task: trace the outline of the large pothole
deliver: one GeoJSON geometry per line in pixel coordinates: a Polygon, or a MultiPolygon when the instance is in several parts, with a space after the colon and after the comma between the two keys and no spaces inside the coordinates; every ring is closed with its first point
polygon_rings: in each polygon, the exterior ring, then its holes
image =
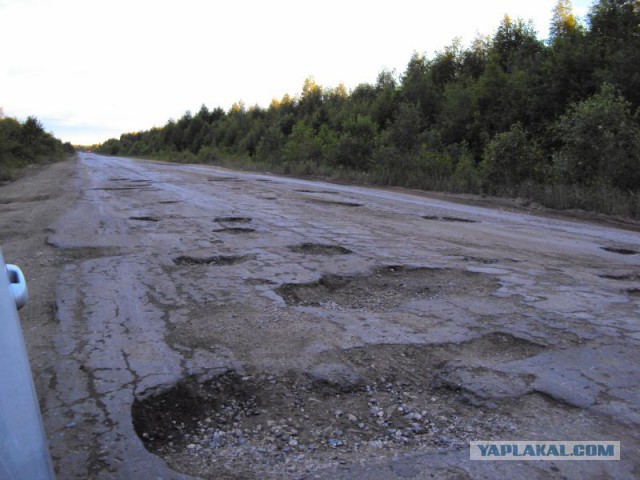
{"type": "Polygon", "coordinates": [[[288,305],[318,306],[330,304],[339,306],[344,308],[386,310],[409,300],[435,298],[442,296],[465,294],[477,295],[494,290],[497,286],[496,280],[489,276],[467,270],[398,266],[389,266],[376,269],[371,274],[356,276],[325,275],[317,281],[308,283],[288,283],[281,286],[276,291],[288,305]]]}
{"type": "Polygon", "coordinates": [[[441,217],[433,215],[425,215],[427,216],[422,216],[423,219],[429,220],[440,221],[450,222],[473,223],[477,223],[477,220],[468,219],[466,218],[447,216],[443,216],[441,217]]]}
{"type": "Polygon", "coordinates": [[[222,266],[233,265],[255,258],[251,255],[237,256],[224,256],[220,255],[200,257],[185,255],[174,258],[173,262],[177,265],[211,265],[222,266]]]}
{"type": "Polygon", "coordinates": [[[602,247],[600,248],[608,252],[620,254],[625,255],[631,255],[638,254],[638,251],[626,248],[610,247],[602,247]]]}
{"type": "Polygon", "coordinates": [[[161,218],[150,216],[131,216],[133,217],[129,217],[129,220],[139,221],[150,222],[159,222],[161,218]]]}
{"type": "Polygon", "coordinates": [[[337,245],[333,245],[313,243],[304,243],[297,245],[293,245],[288,248],[295,253],[314,255],[327,255],[325,256],[336,255],[351,254],[353,252],[347,248],[337,245]]]}
{"type": "MultiPolygon", "coordinates": [[[[307,371],[277,374],[261,371],[230,371],[202,383],[192,376],[159,395],[135,401],[132,412],[135,430],[149,451],[164,457],[174,469],[206,478],[264,478],[285,471],[298,476],[335,463],[354,462],[374,456],[382,458],[433,447],[466,448],[470,439],[491,438],[518,433],[513,416],[508,411],[477,409],[481,403],[469,402],[465,392],[461,393],[453,381],[465,382],[467,369],[459,373],[448,364],[462,356],[478,361],[509,353],[509,358],[523,358],[539,353],[544,347],[505,333],[495,333],[459,344],[423,345],[376,345],[324,353],[307,371]]],[[[528,392],[521,384],[530,379],[512,379],[500,388],[504,376],[485,368],[481,402],[490,399],[499,403],[528,392]],[[491,391],[492,385],[498,385],[494,396],[491,391]]],[[[561,407],[550,403],[549,408],[560,412],[561,407]]]]}
{"type": "Polygon", "coordinates": [[[240,234],[246,234],[255,232],[256,230],[252,228],[244,227],[225,227],[221,228],[212,230],[213,233],[240,234]]]}
{"type": "Polygon", "coordinates": [[[360,203],[359,203],[344,201],[327,200],[319,199],[314,199],[316,200],[311,200],[310,202],[318,204],[335,206],[352,207],[361,207],[364,205],[360,203]]]}
{"type": "Polygon", "coordinates": [[[216,217],[213,221],[220,223],[249,223],[253,220],[251,219],[253,218],[247,217],[226,216],[228,217],[216,217]]]}

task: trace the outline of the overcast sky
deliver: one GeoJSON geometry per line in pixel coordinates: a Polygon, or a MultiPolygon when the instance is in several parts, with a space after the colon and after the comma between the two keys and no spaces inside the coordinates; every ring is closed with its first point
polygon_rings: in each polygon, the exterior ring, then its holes
{"type": "MultiPolygon", "coordinates": [[[[555,0],[526,0],[494,1],[462,0],[441,2],[404,0],[325,0],[314,2],[279,0],[236,0],[223,2],[192,0],[0,0],[0,104],[6,115],[22,119],[33,114],[57,137],[75,144],[94,144],[124,133],[164,125],[169,118],[179,118],[187,109],[196,112],[204,102],[210,108],[219,106],[227,110],[236,101],[267,106],[272,98],[299,94],[304,80],[308,75],[327,88],[343,83],[349,90],[361,83],[374,83],[382,68],[403,72],[414,51],[431,55],[460,36],[465,46],[478,34],[493,34],[504,15],[533,21],[540,39],[546,38],[555,0]]],[[[585,16],[593,0],[576,0],[573,7],[577,16],[585,16]]]]}

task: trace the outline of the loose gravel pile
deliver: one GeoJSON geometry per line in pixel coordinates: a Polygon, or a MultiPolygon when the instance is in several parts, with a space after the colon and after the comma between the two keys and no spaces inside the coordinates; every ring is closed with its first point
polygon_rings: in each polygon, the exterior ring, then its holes
{"type": "Polygon", "coordinates": [[[480,408],[456,388],[438,386],[431,375],[425,375],[423,381],[401,375],[380,376],[375,368],[358,372],[345,364],[328,363],[309,372],[278,375],[263,373],[243,375],[231,370],[202,384],[194,378],[187,379],[165,393],[134,403],[133,412],[136,431],[149,450],[163,457],[175,469],[206,478],[258,478],[282,475],[300,477],[320,468],[363,460],[414,452],[427,448],[467,448],[470,440],[492,438],[514,431],[515,425],[508,417],[491,408],[480,408]]]}

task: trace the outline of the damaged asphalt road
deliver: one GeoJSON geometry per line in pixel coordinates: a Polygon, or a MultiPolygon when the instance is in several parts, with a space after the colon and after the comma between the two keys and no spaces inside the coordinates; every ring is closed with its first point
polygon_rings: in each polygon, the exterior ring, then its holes
{"type": "Polygon", "coordinates": [[[22,247],[6,234],[5,256],[38,282],[38,268],[54,273],[55,309],[35,303],[23,319],[52,456],[59,479],[300,478],[470,479],[481,478],[637,478],[640,474],[640,319],[640,245],[638,233],[594,224],[444,202],[411,194],[244,173],[203,166],[186,166],[82,154],[62,182],[73,194],[55,215],[38,220],[42,244],[22,247]],[[621,462],[470,462],[469,440],[621,440],[621,462]]]}

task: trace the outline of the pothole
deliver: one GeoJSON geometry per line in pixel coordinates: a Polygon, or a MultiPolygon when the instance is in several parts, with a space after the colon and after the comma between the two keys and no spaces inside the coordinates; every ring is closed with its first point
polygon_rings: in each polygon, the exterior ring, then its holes
{"type": "Polygon", "coordinates": [[[253,258],[251,255],[237,256],[217,256],[197,257],[184,255],[174,258],[174,264],[179,265],[207,265],[224,266],[233,265],[244,262],[253,258]]]}
{"type": "Polygon", "coordinates": [[[121,249],[118,247],[69,247],[61,245],[47,237],[45,238],[45,244],[60,250],[60,254],[57,258],[58,262],[65,263],[71,261],[84,260],[107,257],[117,256],[121,255],[121,249]]]}
{"type": "Polygon", "coordinates": [[[640,288],[630,288],[625,291],[631,296],[636,297],[640,297],[640,288]]]}
{"type": "Polygon", "coordinates": [[[0,200],[0,204],[7,205],[15,203],[28,203],[48,200],[52,197],[49,195],[38,195],[36,196],[28,197],[24,197],[16,199],[12,199],[0,200]]]}
{"type": "Polygon", "coordinates": [[[325,256],[336,255],[351,254],[353,252],[347,248],[337,245],[333,245],[310,243],[305,243],[297,245],[290,246],[287,248],[296,253],[315,255],[327,255],[325,256]]]}
{"type": "Polygon", "coordinates": [[[477,220],[474,220],[465,218],[455,217],[446,216],[442,217],[442,221],[453,222],[476,223],[477,223],[477,220]]]}
{"type": "Polygon", "coordinates": [[[148,216],[133,216],[128,218],[130,219],[128,220],[141,221],[154,222],[158,222],[160,219],[158,217],[148,216]]]}
{"type": "Polygon", "coordinates": [[[319,199],[317,200],[312,200],[313,203],[321,204],[326,205],[331,205],[347,207],[361,207],[364,205],[360,203],[341,201],[327,200],[323,200],[319,199]]]}
{"type": "Polygon", "coordinates": [[[169,200],[165,201],[161,201],[157,203],[164,204],[175,204],[179,203],[178,201],[174,200],[169,200]]]}
{"type": "Polygon", "coordinates": [[[275,285],[275,282],[271,280],[267,279],[259,278],[251,278],[244,281],[248,285],[258,286],[269,285],[275,285]]]}
{"type": "Polygon", "coordinates": [[[625,255],[633,255],[638,253],[637,251],[630,249],[623,248],[609,247],[601,247],[601,249],[602,249],[609,252],[614,253],[625,255]]]}
{"type": "Polygon", "coordinates": [[[145,186],[126,186],[122,187],[108,187],[92,188],[92,190],[105,191],[120,191],[135,190],[139,190],[145,188],[145,186]]]}
{"type": "Polygon", "coordinates": [[[301,189],[296,189],[295,192],[303,193],[307,193],[326,194],[339,194],[339,192],[327,190],[321,190],[301,189]]]}
{"type": "Polygon", "coordinates": [[[216,217],[213,221],[220,223],[250,223],[253,219],[249,217],[236,217],[230,216],[228,217],[216,217]]]}
{"type": "Polygon", "coordinates": [[[463,256],[461,261],[468,262],[472,262],[476,263],[487,264],[486,265],[499,263],[498,259],[480,257],[470,256],[463,256]]]}
{"type": "Polygon", "coordinates": [[[598,276],[601,278],[620,281],[633,280],[640,279],[640,275],[624,274],[602,274],[598,276]]]}
{"type": "MultiPolygon", "coordinates": [[[[476,369],[482,380],[476,381],[472,371],[448,369],[445,362],[462,354],[472,343],[432,345],[378,345],[328,352],[306,371],[291,371],[278,374],[266,371],[229,371],[203,382],[192,376],[159,395],[135,400],[132,409],[134,429],[148,450],[162,457],[176,470],[206,478],[266,478],[287,466],[287,471],[293,478],[343,461],[356,463],[375,456],[379,459],[418,452],[428,448],[467,448],[470,440],[514,434],[514,419],[521,420],[520,411],[512,415],[503,409],[476,408],[458,388],[458,383],[473,382],[479,399],[498,402],[521,401],[517,397],[529,391],[530,377],[505,375],[486,368],[476,369]]],[[[562,413],[557,405],[547,401],[550,411],[562,413]]]]}
{"type": "Polygon", "coordinates": [[[503,332],[492,332],[468,341],[455,344],[454,349],[458,349],[466,355],[479,358],[498,360],[502,362],[524,359],[541,353],[546,347],[521,337],[517,337],[509,333],[503,332]]]}
{"type": "Polygon", "coordinates": [[[240,227],[224,227],[226,228],[215,229],[214,228],[213,233],[219,233],[240,234],[246,234],[255,232],[256,230],[252,228],[240,227]]]}
{"type": "Polygon", "coordinates": [[[217,182],[222,181],[220,182],[229,181],[242,181],[242,180],[236,177],[211,177],[207,179],[207,181],[212,182],[217,182]]]}
{"type": "Polygon", "coordinates": [[[387,310],[409,300],[436,298],[444,296],[488,293],[498,287],[493,277],[479,273],[455,269],[426,268],[422,267],[389,266],[376,269],[370,274],[355,276],[326,275],[314,282],[297,284],[293,283],[282,284],[276,291],[288,305],[318,306],[323,305],[329,307],[338,306],[343,308],[387,310]]]}
{"type": "Polygon", "coordinates": [[[447,216],[443,216],[425,215],[427,216],[422,216],[423,219],[430,220],[438,221],[453,222],[472,223],[476,223],[479,221],[470,219],[457,217],[447,216]]]}

